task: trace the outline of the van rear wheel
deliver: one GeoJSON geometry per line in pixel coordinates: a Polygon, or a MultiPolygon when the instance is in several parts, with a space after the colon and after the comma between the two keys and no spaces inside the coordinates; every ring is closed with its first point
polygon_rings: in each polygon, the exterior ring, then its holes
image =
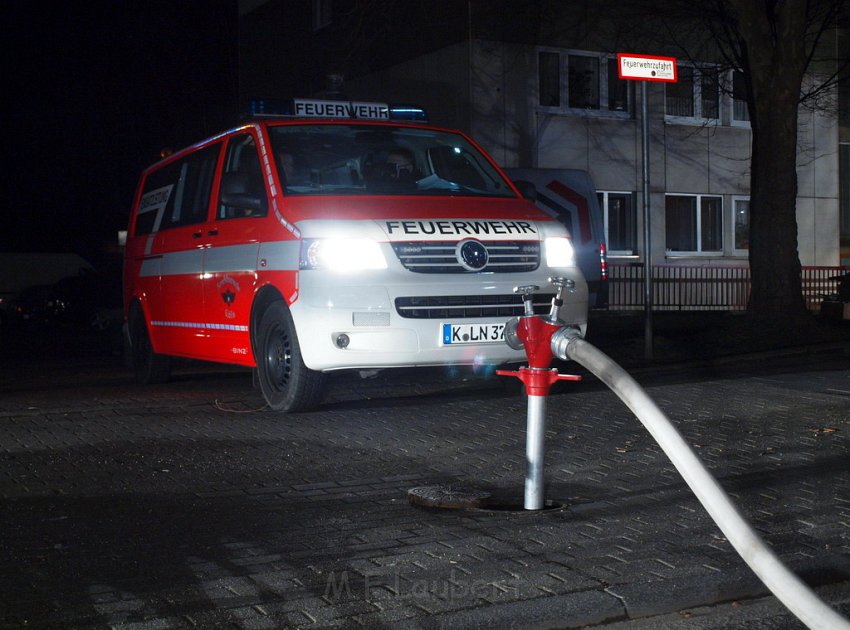
{"type": "Polygon", "coordinates": [[[289,311],[281,300],[270,305],[261,318],[255,345],[258,378],[261,390],[268,405],[275,410],[287,412],[305,411],[316,407],[322,399],[325,378],[323,374],[309,369],[303,362],[293,320],[289,311]]]}
{"type": "Polygon", "coordinates": [[[136,381],[142,384],[154,384],[167,382],[170,378],[171,366],[171,360],[169,356],[156,353],[153,348],[143,313],[139,307],[135,307],[131,312],[129,323],[130,345],[129,351],[133,370],[136,381]]]}

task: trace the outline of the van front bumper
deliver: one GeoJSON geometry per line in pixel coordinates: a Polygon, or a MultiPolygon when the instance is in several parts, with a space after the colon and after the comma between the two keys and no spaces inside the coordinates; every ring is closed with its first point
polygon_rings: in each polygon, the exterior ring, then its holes
{"type": "MultiPolygon", "coordinates": [[[[511,349],[503,340],[467,343],[457,337],[444,339],[445,325],[479,324],[492,327],[504,324],[514,315],[476,316],[477,309],[439,308],[440,299],[451,305],[469,299],[488,305],[514,293],[514,287],[530,283],[527,274],[502,274],[497,280],[491,276],[472,289],[468,277],[447,275],[439,278],[439,282],[399,284],[377,282],[359,285],[322,284],[302,282],[298,299],[290,306],[303,359],[308,368],[320,371],[399,367],[451,365],[496,365],[526,361],[525,352],[511,349]],[[414,317],[402,317],[396,305],[397,298],[435,298],[424,302],[439,304],[423,315],[428,309],[417,310],[414,317]]],[[[586,329],[587,287],[579,273],[576,291],[569,295],[560,311],[562,321],[586,329]]],[[[542,293],[553,293],[552,288],[537,279],[542,293]]],[[[521,307],[511,307],[520,314],[521,307]]]]}

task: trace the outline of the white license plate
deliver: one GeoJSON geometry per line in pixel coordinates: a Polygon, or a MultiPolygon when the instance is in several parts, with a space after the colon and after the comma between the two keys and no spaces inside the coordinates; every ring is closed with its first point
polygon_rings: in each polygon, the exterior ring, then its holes
{"type": "Polygon", "coordinates": [[[504,335],[505,323],[470,323],[460,324],[442,323],[442,345],[449,345],[477,344],[496,343],[504,343],[504,335]]]}

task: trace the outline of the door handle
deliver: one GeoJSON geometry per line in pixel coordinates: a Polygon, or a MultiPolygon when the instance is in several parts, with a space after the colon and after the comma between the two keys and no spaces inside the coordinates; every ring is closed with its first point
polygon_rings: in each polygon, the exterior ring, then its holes
{"type": "Polygon", "coordinates": [[[203,234],[202,232],[196,232],[192,234],[192,237],[196,239],[200,238],[204,235],[203,234]]]}
{"type": "Polygon", "coordinates": [[[217,236],[219,232],[218,231],[217,229],[213,229],[208,231],[208,236],[217,236]]]}

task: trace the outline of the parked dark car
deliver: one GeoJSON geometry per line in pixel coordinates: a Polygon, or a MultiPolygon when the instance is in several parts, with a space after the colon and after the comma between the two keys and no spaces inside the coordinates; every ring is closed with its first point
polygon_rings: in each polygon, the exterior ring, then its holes
{"type": "Polygon", "coordinates": [[[17,297],[11,300],[6,311],[10,326],[25,326],[29,328],[46,327],[56,327],[76,329],[88,328],[102,319],[104,313],[120,307],[121,303],[120,277],[113,278],[95,271],[83,270],[77,275],[64,278],[52,284],[31,286],[21,290],[17,297]]]}

